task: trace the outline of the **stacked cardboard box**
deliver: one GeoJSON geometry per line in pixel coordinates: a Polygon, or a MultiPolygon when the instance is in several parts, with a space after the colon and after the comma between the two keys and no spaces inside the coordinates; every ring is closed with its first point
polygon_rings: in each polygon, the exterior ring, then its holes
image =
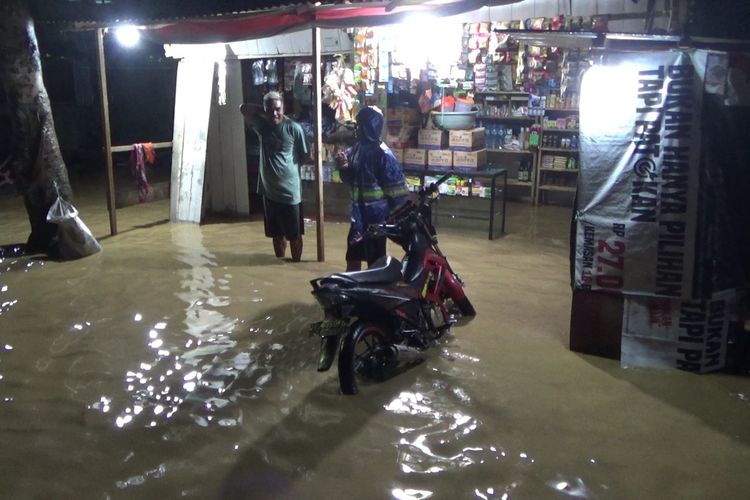
{"type": "Polygon", "coordinates": [[[385,141],[387,145],[393,149],[404,149],[416,146],[417,135],[421,121],[420,113],[417,109],[406,107],[396,107],[390,108],[386,111],[386,132],[385,141]]]}
{"type": "Polygon", "coordinates": [[[448,170],[452,168],[458,171],[468,171],[484,169],[487,165],[487,153],[485,147],[485,128],[476,128],[469,130],[452,130],[448,132],[436,129],[428,130],[429,129],[419,130],[418,139],[419,148],[410,150],[405,153],[405,164],[409,166],[424,166],[437,170],[448,170]]]}

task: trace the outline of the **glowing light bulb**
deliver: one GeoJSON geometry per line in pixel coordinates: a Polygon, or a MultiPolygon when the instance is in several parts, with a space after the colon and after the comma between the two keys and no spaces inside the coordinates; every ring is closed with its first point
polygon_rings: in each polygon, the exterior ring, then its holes
{"type": "Polygon", "coordinates": [[[131,48],[138,44],[140,37],[140,31],[134,26],[129,25],[125,26],[122,26],[115,29],[115,36],[117,40],[122,46],[127,48],[131,48]]]}

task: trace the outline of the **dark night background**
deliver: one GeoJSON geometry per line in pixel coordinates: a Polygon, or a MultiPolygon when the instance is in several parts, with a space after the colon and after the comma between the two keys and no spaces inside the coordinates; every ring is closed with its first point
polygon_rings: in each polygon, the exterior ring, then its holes
{"type": "MultiPolygon", "coordinates": [[[[29,0],[35,22],[42,57],[44,78],[52,105],[60,145],[71,176],[103,174],[101,166],[101,115],[98,86],[95,31],[70,31],[72,21],[82,23],[84,27],[94,27],[94,23],[111,23],[124,20],[149,21],[200,16],[225,15],[274,7],[307,4],[302,0],[214,0],[29,0]]],[[[142,39],[136,48],[123,49],[109,35],[105,39],[112,138],[113,146],[139,142],[171,141],[177,61],[164,57],[163,45],[142,39]]],[[[750,2],[746,0],[694,0],[687,31],[694,36],[750,39],[750,2]]],[[[0,157],[7,158],[8,126],[4,96],[0,94],[0,157]]],[[[169,179],[169,165],[164,166],[167,150],[158,156],[157,175],[169,179]]],[[[115,154],[115,163],[127,163],[127,154],[115,154]]]]}

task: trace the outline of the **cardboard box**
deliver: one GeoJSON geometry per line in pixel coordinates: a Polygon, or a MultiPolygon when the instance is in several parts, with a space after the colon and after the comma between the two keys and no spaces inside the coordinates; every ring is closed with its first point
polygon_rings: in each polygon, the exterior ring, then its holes
{"type": "Polygon", "coordinates": [[[405,149],[403,148],[391,148],[391,150],[399,163],[402,164],[404,163],[404,155],[405,149]]]}
{"type": "Polygon", "coordinates": [[[485,129],[482,127],[469,130],[451,130],[449,133],[449,149],[456,151],[473,151],[485,148],[485,129]]]}
{"type": "Polygon", "coordinates": [[[453,164],[453,152],[449,150],[429,150],[428,153],[427,165],[430,167],[451,167],[453,164]]]}
{"type": "Polygon", "coordinates": [[[455,168],[476,169],[478,170],[486,168],[487,164],[487,149],[482,149],[477,151],[470,151],[466,152],[462,151],[457,151],[453,152],[453,165],[455,168]]]}
{"type": "Polygon", "coordinates": [[[447,146],[447,132],[437,129],[421,129],[418,133],[418,144],[420,148],[437,150],[442,149],[447,146]]]}
{"type": "Polygon", "coordinates": [[[411,148],[405,148],[404,151],[404,158],[403,165],[413,167],[420,167],[424,168],[427,164],[427,150],[423,149],[411,148]]]}
{"type": "Polygon", "coordinates": [[[388,129],[385,140],[386,144],[393,148],[399,148],[401,149],[415,146],[417,137],[418,127],[414,126],[402,126],[404,127],[390,128],[388,129]]]}

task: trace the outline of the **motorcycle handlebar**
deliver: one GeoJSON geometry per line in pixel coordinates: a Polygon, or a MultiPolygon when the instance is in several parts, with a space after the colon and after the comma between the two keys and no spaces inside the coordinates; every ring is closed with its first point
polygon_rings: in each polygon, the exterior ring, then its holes
{"type": "Polygon", "coordinates": [[[419,197],[419,203],[417,204],[409,200],[399,207],[392,211],[388,218],[389,223],[376,224],[369,227],[367,232],[372,236],[380,236],[387,235],[388,232],[393,232],[396,228],[397,224],[393,224],[416,210],[420,205],[428,204],[427,200],[430,196],[438,191],[438,187],[442,184],[454,174],[454,170],[450,170],[437,180],[428,186],[421,188],[418,193],[419,197]],[[379,229],[374,229],[376,227],[379,229]]]}
{"type": "Polygon", "coordinates": [[[454,170],[451,170],[446,173],[437,181],[433,183],[429,186],[429,190],[433,191],[437,189],[439,185],[443,183],[454,174],[454,170]]]}

